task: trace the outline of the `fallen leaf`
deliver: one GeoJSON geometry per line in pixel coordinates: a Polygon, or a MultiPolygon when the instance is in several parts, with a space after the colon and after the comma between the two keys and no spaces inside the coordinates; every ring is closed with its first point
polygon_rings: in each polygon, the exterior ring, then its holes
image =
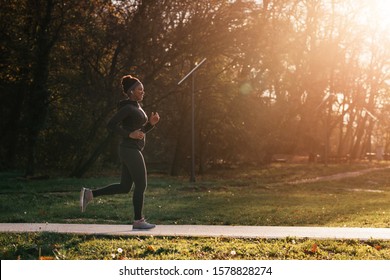
{"type": "Polygon", "coordinates": [[[39,260],[54,260],[55,258],[51,256],[41,256],[40,255],[39,260]]]}
{"type": "Polygon", "coordinates": [[[148,247],[147,245],[147,251],[149,251],[154,252],[155,250],[153,246],[149,245],[148,247]]]}

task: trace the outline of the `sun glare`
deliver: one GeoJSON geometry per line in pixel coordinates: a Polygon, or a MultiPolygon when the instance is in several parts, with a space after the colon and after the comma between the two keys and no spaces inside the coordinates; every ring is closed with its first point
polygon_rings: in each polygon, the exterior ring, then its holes
{"type": "Polygon", "coordinates": [[[376,5],[376,10],[377,10],[380,17],[380,20],[384,20],[386,23],[390,23],[390,1],[388,0],[374,0],[372,4],[376,5]]]}
{"type": "Polygon", "coordinates": [[[362,22],[370,26],[375,26],[380,29],[387,32],[390,27],[390,0],[360,0],[360,4],[361,2],[363,6],[360,15],[362,22]]]}

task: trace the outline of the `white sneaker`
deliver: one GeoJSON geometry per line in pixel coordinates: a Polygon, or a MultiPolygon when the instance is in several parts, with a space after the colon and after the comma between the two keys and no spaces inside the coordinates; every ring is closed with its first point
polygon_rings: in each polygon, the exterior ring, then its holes
{"type": "Polygon", "coordinates": [[[156,225],[155,224],[151,224],[147,222],[145,222],[147,221],[143,218],[139,220],[135,220],[133,223],[133,229],[147,230],[156,227],[156,225]]]}
{"type": "Polygon", "coordinates": [[[85,212],[87,206],[93,199],[93,194],[91,189],[85,188],[84,187],[81,189],[80,196],[80,204],[81,212],[85,212]]]}

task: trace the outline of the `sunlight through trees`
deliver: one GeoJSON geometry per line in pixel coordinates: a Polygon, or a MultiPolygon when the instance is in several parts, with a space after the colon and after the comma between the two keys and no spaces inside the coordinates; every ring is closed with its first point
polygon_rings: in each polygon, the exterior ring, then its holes
{"type": "Polygon", "coordinates": [[[359,160],[368,156],[381,160],[387,159],[390,152],[390,32],[390,2],[385,0],[362,1],[348,0],[250,0],[152,1],[124,0],[62,1],[25,1],[2,1],[0,9],[1,32],[0,95],[2,105],[0,124],[1,134],[0,169],[18,168],[26,170],[26,175],[33,175],[37,170],[54,169],[73,176],[82,176],[92,168],[107,168],[118,163],[115,139],[109,136],[105,126],[121,96],[119,83],[121,75],[130,74],[140,77],[144,81],[146,93],[144,107],[147,112],[158,111],[162,118],[154,136],[149,137],[145,156],[153,169],[176,175],[189,172],[191,149],[190,84],[179,88],[176,82],[202,58],[207,58],[207,62],[197,74],[195,123],[197,172],[206,172],[208,168],[225,165],[270,163],[278,154],[298,155],[307,160],[325,162],[359,160]]]}

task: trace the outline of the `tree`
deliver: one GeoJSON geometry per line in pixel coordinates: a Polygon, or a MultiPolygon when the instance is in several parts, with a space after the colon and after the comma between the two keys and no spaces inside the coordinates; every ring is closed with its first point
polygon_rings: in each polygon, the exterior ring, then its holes
{"type": "Polygon", "coordinates": [[[26,174],[33,174],[35,169],[55,169],[72,176],[83,176],[89,169],[117,164],[116,140],[108,134],[105,126],[121,97],[120,77],[131,73],[144,81],[146,92],[143,106],[147,112],[158,111],[162,119],[144,151],[147,161],[156,164],[173,175],[178,175],[188,170],[190,154],[190,130],[191,82],[177,87],[177,83],[200,59],[207,58],[207,62],[196,74],[196,162],[199,172],[206,172],[208,167],[222,163],[236,164],[241,163],[266,164],[278,153],[322,155],[323,159],[349,156],[358,159],[374,149],[375,142],[386,147],[388,125],[386,121],[389,85],[389,38],[383,25],[376,25],[368,18],[377,15],[373,2],[308,0],[229,1],[223,0],[203,1],[114,1],[104,0],[82,1],[2,1],[0,11],[1,33],[0,96],[2,103],[0,125],[1,132],[0,141],[1,168],[21,168],[21,162],[29,161],[26,174]]]}

